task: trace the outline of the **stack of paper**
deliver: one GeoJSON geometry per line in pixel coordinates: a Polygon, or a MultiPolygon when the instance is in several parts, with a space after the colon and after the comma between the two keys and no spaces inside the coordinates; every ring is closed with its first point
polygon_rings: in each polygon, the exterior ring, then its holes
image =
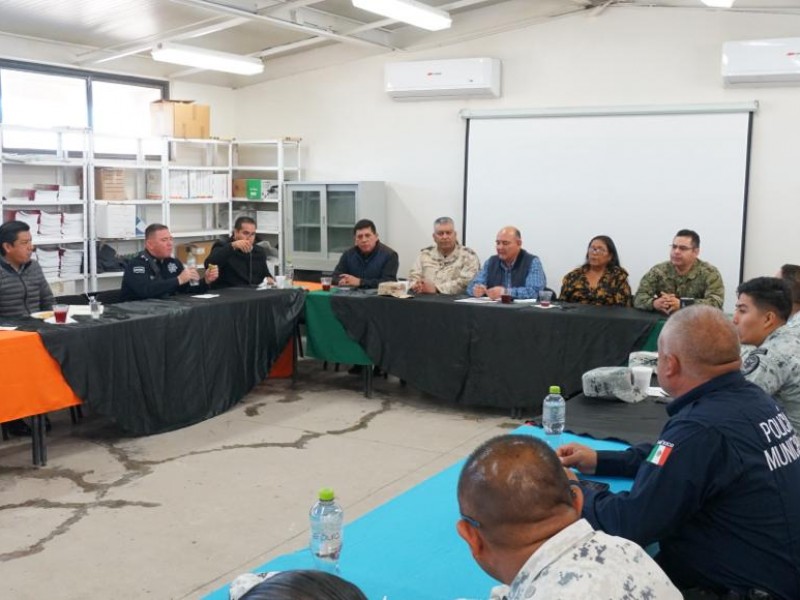
{"type": "Polygon", "coordinates": [[[83,213],[63,213],[63,219],[61,232],[64,238],[83,238],[83,213]]]}
{"type": "Polygon", "coordinates": [[[34,201],[42,201],[55,202],[58,198],[58,186],[49,184],[34,184],[35,194],[34,201]]]}
{"type": "Polygon", "coordinates": [[[50,279],[59,278],[60,262],[60,254],[58,249],[47,249],[37,248],[35,254],[37,260],[46,278],[50,279]]]}
{"type": "Polygon", "coordinates": [[[61,277],[70,277],[80,275],[83,255],[83,250],[79,248],[63,248],[61,255],[61,260],[60,271],[61,277]]]}
{"type": "Polygon", "coordinates": [[[62,217],[61,213],[50,213],[43,210],[40,215],[39,226],[39,233],[42,237],[55,238],[61,237],[62,233],[62,217]]]}
{"type": "Polygon", "coordinates": [[[39,231],[39,211],[36,210],[32,211],[16,211],[12,219],[22,221],[29,225],[31,232],[33,236],[37,235],[39,231]]]}
{"type": "Polygon", "coordinates": [[[72,201],[80,201],[80,186],[74,185],[60,185],[58,192],[58,197],[59,201],[65,202],[72,201]]]}

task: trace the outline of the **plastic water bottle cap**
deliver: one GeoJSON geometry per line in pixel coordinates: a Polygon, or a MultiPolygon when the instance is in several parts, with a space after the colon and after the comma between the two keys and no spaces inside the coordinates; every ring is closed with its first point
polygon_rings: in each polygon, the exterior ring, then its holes
{"type": "Polygon", "coordinates": [[[552,394],[560,394],[561,391],[560,386],[550,386],[549,389],[549,393],[552,394]]]}
{"type": "Polygon", "coordinates": [[[319,500],[324,501],[330,501],[334,499],[334,490],[329,487],[324,487],[319,490],[319,500]]]}

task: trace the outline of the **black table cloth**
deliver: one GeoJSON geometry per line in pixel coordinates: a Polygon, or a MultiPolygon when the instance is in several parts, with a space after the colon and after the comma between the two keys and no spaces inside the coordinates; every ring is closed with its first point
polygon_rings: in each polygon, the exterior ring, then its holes
{"type": "Polygon", "coordinates": [[[76,324],[58,326],[27,319],[19,321],[20,329],[38,331],[48,352],[59,362],[65,379],[74,391],[92,410],[110,417],[126,431],[135,435],[153,434],[190,425],[222,413],[235,404],[265,377],[292,336],[303,305],[304,293],[299,290],[278,290],[260,291],[244,288],[230,288],[219,291],[219,298],[200,299],[179,295],[166,300],[137,301],[106,306],[101,320],[78,316],[76,324]]]}
{"type": "Polygon", "coordinates": [[[666,410],[666,402],[672,400],[664,398],[658,400],[654,398],[647,398],[638,403],[630,404],[616,400],[592,398],[579,394],[568,401],[566,407],[566,430],[579,435],[588,435],[597,439],[616,439],[631,444],[646,443],[655,443],[668,418],[666,410]]]}
{"type": "Polygon", "coordinates": [[[581,377],[584,372],[599,366],[624,365],[631,351],[641,348],[652,328],[660,319],[660,315],[626,308],[573,305],[543,309],[519,303],[510,305],[458,303],[451,297],[430,295],[407,299],[352,293],[333,294],[331,307],[351,337],[359,342],[376,365],[423,391],[445,400],[467,405],[509,407],[537,415],[550,385],[560,385],[565,397],[581,392],[581,377]]]}

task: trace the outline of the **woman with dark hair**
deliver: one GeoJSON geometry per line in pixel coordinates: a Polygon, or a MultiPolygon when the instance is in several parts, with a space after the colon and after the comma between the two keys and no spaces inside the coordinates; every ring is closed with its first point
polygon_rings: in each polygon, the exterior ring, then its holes
{"type": "Polygon", "coordinates": [[[632,296],[627,271],[620,266],[617,250],[613,241],[609,236],[601,235],[593,238],[589,243],[585,263],[564,276],[561,289],[560,300],[565,302],[598,305],[631,306],[632,296]]]}
{"type": "Polygon", "coordinates": [[[237,594],[237,600],[367,600],[366,596],[353,584],[335,575],[315,570],[293,570],[270,574],[262,581],[240,596],[237,594]]]}

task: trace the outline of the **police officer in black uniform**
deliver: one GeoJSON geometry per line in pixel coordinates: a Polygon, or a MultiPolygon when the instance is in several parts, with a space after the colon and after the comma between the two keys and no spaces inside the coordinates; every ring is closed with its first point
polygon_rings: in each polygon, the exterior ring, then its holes
{"type": "Polygon", "coordinates": [[[659,338],[658,379],[663,388],[675,398],[666,408],[670,416],[656,444],[636,446],[622,452],[597,452],[578,444],[568,444],[557,449],[563,465],[587,474],[636,477],[630,492],[617,493],[585,491],[584,517],[595,527],[644,545],[659,542],[657,561],[687,598],[800,599],[800,438],[774,399],[742,376],[737,330],[720,310],[707,306],[691,306],[670,317],[659,338]]]}
{"type": "Polygon", "coordinates": [[[125,301],[167,297],[176,293],[201,293],[218,278],[219,272],[215,267],[207,269],[202,279],[195,268],[185,268],[179,261],[172,257],[173,245],[173,238],[168,228],[161,224],[150,224],[145,231],[145,250],[129,261],[123,276],[121,291],[121,300],[125,301]],[[196,281],[200,285],[190,286],[190,281],[196,281]]]}

